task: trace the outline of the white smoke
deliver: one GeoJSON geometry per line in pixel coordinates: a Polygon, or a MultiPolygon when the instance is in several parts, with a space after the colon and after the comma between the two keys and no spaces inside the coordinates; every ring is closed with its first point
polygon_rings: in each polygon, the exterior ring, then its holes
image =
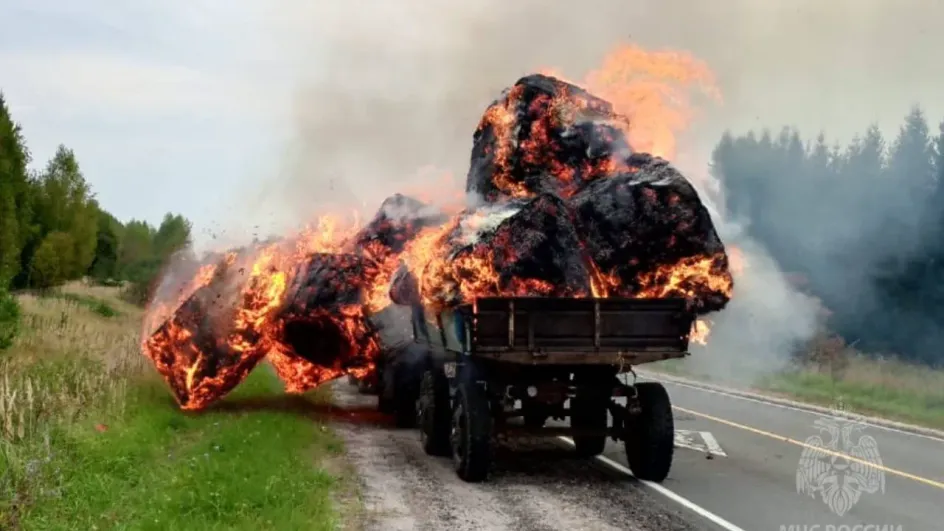
{"type": "MultiPolygon", "coordinates": [[[[282,169],[250,194],[246,211],[276,212],[287,227],[300,224],[321,210],[341,206],[362,209],[366,218],[391,193],[421,189],[435,194],[452,192],[419,171],[432,166],[450,174],[461,189],[468,166],[473,132],[484,109],[508,86],[521,76],[549,66],[578,81],[615,46],[630,39],[646,47],[688,49],[718,72],[726,106],[707,110],[706,118],[680,139],[677,166],[697,185],[727,246],[739,248],[745,267],[736,276],[735,296],[726,310],[709,318],[715,321],[707,349],[694,349],[690,364],[710,373],[746,381],[781,364],[794,344],[807,339],[816,331],[818,304],[792,287],[763,248],[744,235],[743,220],[725,220],[723,199],[707,170],[708,153],[726,127],[773,123],[781,119],[821,127],[826,114],[839,112],[849,97],[865,99],[865,91],[840,91],[828,99],[817,89],[788,100],[784,80],[832,77],[841,71],[823,57],[842,58],[845,48],[826,45],[847,42],[854,30],[868,25],[865,17],[848,20],[848,9],[866,9],[848,2],[845,9],[822,8],[829,22],[814,30],[804,26],[811,17],[821,20],[810,0],[798,15],[793,4],[764,7],[747,0],[722,0],[723,5],[669,2],[661,4],[589,0],[580,5],[542,0],[454,2],[435,0],[366,0],[349,2],[288,2],[267,17],[288,55],[296,61],[300,80],[292,105],[291,135],[282,169]],[[731,50],[764,49],[770,54],[734,54],[731,50]],[[790,55],[801,32],[805,36],[797,56],[790,55]],[[818,60],[803,62],[815,52],[818,60]]],[[[837,118],[842,127],[857,129],[862,125],[845,119],[861,115],[854,109],[837,118]]],[[[863,39],[856,57],[880,46],[863,39]]]]}

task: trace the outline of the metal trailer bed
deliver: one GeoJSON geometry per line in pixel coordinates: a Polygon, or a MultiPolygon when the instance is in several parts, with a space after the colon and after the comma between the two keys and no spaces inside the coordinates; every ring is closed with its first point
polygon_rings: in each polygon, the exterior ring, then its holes
{"type": "Polygon", "coordinates": [[[567,298],[478,298],[474,303],[438,313],[413,306],[412,326],[415,343],[423,350],[414,385],[402,385],[400,404],[414,402],[422,446],[429,455],[452,456],[458,476],[471,483],[487,479],[495,438],[520,434],[572,437],[578,455],[590,457],[603,452],[607,436],[624,443],[631,471],[641,479],[663,481],[671,466],[674,441],[674,423],[669,397],[660,383],[636,383],[633,365],[688,356],[689,336],[695,317],[683,299],[567,298]],[[550,419],[571,419],[568,427],[546,427],[550,419]],[[630,384],[617,377],[626,372],[634,375],[630,384]],[[625,398],[625,404],[613,399],[625,398]]]}

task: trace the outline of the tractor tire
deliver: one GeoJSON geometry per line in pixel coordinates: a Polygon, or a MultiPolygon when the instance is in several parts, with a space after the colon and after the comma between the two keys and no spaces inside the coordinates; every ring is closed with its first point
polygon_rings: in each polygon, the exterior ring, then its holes
{"type": "Polygon", "coordinates": [[[417,405],[419,390],[415,382],[411,380],[408,367],[400,364],[396,364],[392,368],[394,372],[395,390],[393,397],[393,411],[395,426],[402,429],[410,429],[416,427],[417,415],[417,405]]]}
{"type": "Polygon", "coordinates": [[[451,423],[451,413],[448,381],[441,369],[430,368],[423,375],[420,386],[420,393],[417,411],[421,445],[427,455],[447,457],[451,455],[450,437],[451,423]]]}
{"type": "Polygon", "coordinates": [[[452,414],[450,441],[456,473],[462,480],[470,483],[481,482],[487,478],[491,459],[491,416],[487,399],[483,390],[474,383],[461,382],[456,390],[455,403],[452,414]]]}
{"type": "MultiPolygon", "coordinates": [[[[608,399],[588,398],[575,397],[571,399],[571,427],[577,430],[605,430],[608,426],[608,413],[607,409],[608,399]]],[[[577,455],[581,457],[593,457],[602,453],[605,448],[607,435],[579,435],[575,434],[573,439],[577,455]]]]}
{"type": "Polygon", "coordinates": [[[625,447],[629,468],[638,479],[661,483],[668,475],[672,464],[674,449],[674,420],[670,401],[667,391],[661,384],[653,382],[636,384],[641,412],[630,418],[625,439],[625,447]]]}

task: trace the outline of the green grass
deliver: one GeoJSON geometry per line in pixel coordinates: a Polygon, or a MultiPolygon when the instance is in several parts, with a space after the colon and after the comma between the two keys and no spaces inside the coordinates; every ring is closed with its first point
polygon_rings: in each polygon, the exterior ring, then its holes
{"type": "Polygon", "coordinates": [[[97,427],[93,420],[78,424],[61,434],[60,451],[46,467],[59,485],[29,509],[19,523],[24,530],[111,529],[147,530],[184,529],[202,530],[337,529],[338,519],[331,497],[341,481],[316,463],[339,456],[343,447],[333,435],[311,419],[283,406],[268,374],[258,370],[225,403],[235,407],[195,414],[180,413],[172,404],[166,391],[156,384],[144,385],[132,392],[131,414],[122,422],[97,427]],[[239,403],[265,404],[270,397],[272,407],[240,409],[239,403]]]}
{"type": "Polygon", "coordinates": [[[118,529],[122,530],[241,530],[322,530],[356,526],[360,516],[359,494],[340,442],[315,412],[325,393],[287,397],[268,367],[260,366],[227,398],[204,412],[181,412],[153,368],[138,351],[137,338],[141,311],[96,291],[95,296],[122,311],[116,317],[104,317],[92,307],[68,298],[21,295],[26,327],[0,362],[0,530],[118,529]]]}
{"type": "MultiPolygon", "coordinates": [[[[819,368],[812,366],[767,374],[750,384],[755,390],[827,407],[835,407],[841,399],[844,407],[853,412],[944,430],[944,370],[908,364],[895,360],[877,360],[858,355],[846,358],[840,370],[831,375],[827,367],[819,368]]],[[[712,380],[710,375],[693,371],[683,360],[669,360],[652,366],[650,370],[706,381],[712,380]]]]}
{"type": "Polygon", "coordinates": [[[871,381],[853,379],[846,377],[834,380],[830,375],[811,371],[797,371],[773,375],[760,382],[760,387],[804,401],[834,408],[840,398],[845,407],[854,412],[935,428],[944,429],[944,388],[930,388],[923,385],[877,385],[871,381]]]}
{"type": "Polygon", "coordinates": [[[66,301],[69,301],[86,308],[98,315],[104,317],[116,317],[122,314],[108,302],[102,299],[93,296],[74,293],[72,292],[53,292],[48,296],[53,296],[66,301]]]}

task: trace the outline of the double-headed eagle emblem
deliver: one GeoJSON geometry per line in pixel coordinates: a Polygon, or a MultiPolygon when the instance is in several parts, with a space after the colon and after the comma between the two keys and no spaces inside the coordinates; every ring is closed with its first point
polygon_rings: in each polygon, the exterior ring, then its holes
{"type": "Polygon", "coordinates": [[[821,434],[809,437],[800,458],[796,476],[797,492],[814,497],[818,494],[834,513],[843,517],[858,501],[863,493],[885,492],[885,481],[882,460],[879,454],[876,441],[872,436],[862,434],[855,443],[851,436],[865,427],[862,423],[843,419],[821,418],[813,422],[821,434]],[[822,435],[828,435],[828,440],[824,442],[822,435]]]}

